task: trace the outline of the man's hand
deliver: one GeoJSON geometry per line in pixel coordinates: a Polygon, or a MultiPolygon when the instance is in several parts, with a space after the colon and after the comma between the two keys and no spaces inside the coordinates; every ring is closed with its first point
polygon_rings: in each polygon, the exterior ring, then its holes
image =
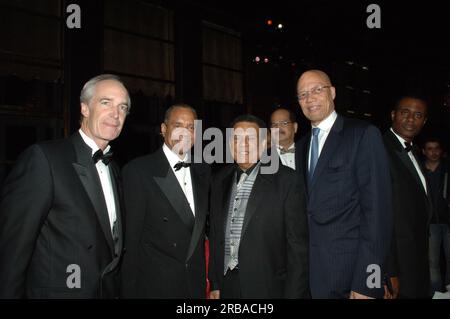
{"type": "Polygon", "coordinates": [[[351,291],[349,298],[350,299],[374,299],[374,298],[369,296],[363,295],[353,291],[351,291]]]}
{"type": "Polygon", "coordinates": [[[399,294],[399,282],[398,277],[391,277],[390,280],[391,285],[392,289],[392,299],[397,299],[399,294]]]}
{"type": "Polygon", "coordinates": [[[210,291],[209,298],[210,299],[220,299],[220,290],[212,290],[214,291],[210,291]]]}

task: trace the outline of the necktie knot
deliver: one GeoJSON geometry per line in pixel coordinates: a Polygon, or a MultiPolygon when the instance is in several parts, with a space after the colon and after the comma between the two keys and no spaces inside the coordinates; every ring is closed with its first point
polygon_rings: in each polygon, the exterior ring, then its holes
{"type": "Polygon", "coordinates": [[[320,128],[312,128],[313,137],[314,136],[318,136],[320,132],[320,128]]]}
{"type": "Polygon", "coordinates": [[[176,170],[174,171],[177,171],[181,169],[183,167],[190,167],[191,165],[191,163],[187,163],[182,161],[179,161],[179,162],[175,164],[173,168],[176,170]]]}
{"type": "Polygon", "coordinates": [[[407,153],[411,151],[413,147],[412,148],[412,143],[410,142],[404,142],[405,148],[405,150],[407,153]]]}
{"type": "Polygon", "coordinates": [[[92,158],[95,164],[100,160],[106,165],[108,165],[112,159],[113,153],[112,151],[108,151],[105,155],[101,149],[99,149],[93,154],[92,158]]]}

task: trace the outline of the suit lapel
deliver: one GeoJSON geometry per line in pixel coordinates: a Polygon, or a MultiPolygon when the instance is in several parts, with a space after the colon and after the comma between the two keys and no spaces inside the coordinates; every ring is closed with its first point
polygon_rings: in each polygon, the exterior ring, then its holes
{"type": "MultiPolygon", "coordinates": [[[[229,209],[231,198],[232,189],[233,185],[232,183],[235,182],[235,167],[234,165],[230,165],[230,171],[227,173],[222,181],[222,215],[224,228],[224,232],[225,232],[229,209]]],[[[210,203],[213,204],[215,203],[210,203]]]]}
{"type": "Polygon", "coordinates": [[[92,159],[92,151],[90,147],[85,144],[80,135],[77,133],[72,136],[71,140],[74,145],[77,158],[77,162],[73,163],[72,164],[94,208],[98,220],[112,253],[114,252],[114,244],[112,236],[108,213],[99,176],[92,159]]]}
{"type": "Polygon", "coordinates": [[[189,260],[195,249],[204,229],[206,220],[206,214],[208,201],[201,198],[208,197],[209,180],[205,177],[203,172],[198,165],[193,164],[190,168],[191,177],[194,196],[195,208],[195,219],[194,226],[186,260],[189,260]]]}
{"type": "Polygon", "coordinates": [[[264,194],[270,193],[270,184],[272,176],[271,174],[262,174],[259,172],[254,182],[247,205],[244,219],[241,234],[241,241],[244,236],[246,230],[251,219],[257,210],[260,203],[264,197],[264,194]]]}
{"type": "Polygon", "coordinates": [[[192,232],[194,225],[194,216],[192,212],[188,202],[174,173],[170,167],[167,159],[161,147],[159,153],[159,158],[161,170],[161,176],[153,176],[155,181],[172,206],[183,222],[189,229],[192,232]]]}
{"type": "Polygon", "coordinates": [[[314,173],[311,183],[310,188],[311,189],[313,188],[322,172],[334,154],[341,143],[342,139],[341,133],[343,128],[343,117],[338,116],[335,121],[328,135],[319,157],[314,173]]]}
{"type": "Polygon", "coordinates": [[[115,200],[117,232],[118,239],[115,245],[116,254],[119,255],[122,250],[123,244],[123,233],[122,212],[121,207],[123,207],[122,200],[122,195],[120,182],[119,171],[114,162],[112,162],[109,166],[111,179],[114,195],[115,200]]]}

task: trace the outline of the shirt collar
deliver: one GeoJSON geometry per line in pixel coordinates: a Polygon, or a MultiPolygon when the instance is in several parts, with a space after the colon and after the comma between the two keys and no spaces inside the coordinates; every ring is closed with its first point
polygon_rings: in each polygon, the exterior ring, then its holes
{"type": "Polygon", "coordinates": [[[178,157],[176,153],[174,153],[164,142],[163,147],[163,151],[166,157],[169,162],[169,165],[173,168],[175,164],[176,164],[181,161],[187,162],[188,157],[186,153],[185,156],[183,160],[182,160],[178,157]]]}
{"type": "Polygon", "coordinates": [[[322,131],[329,132],[334,124],[336,119],[337,119],[337,115],[336,111],[333,111],[329,116],[322,121],[316,126],[311,126],[313,127],[317,127],[322,131]]]}
{"type": "MultiPolygon", "coordinates": [[[[92,151],[92,155],[98,150],[100,149],[97,145],[94,140],[86,135],[80,127],[79,131],[79,135],[80,134],[84,142],[90,147],[92,151]]],[[[111,149],[110,145],[107,145],[107,146],[103,152],[105,154],[111,149]]]]}
{"type": "Polygon", "coordinates": [[[407,143],[407,141],[396,133],[393,129],[392,126],[390,129],[391,131],[397,138],[401,144],[404,149],[405,147],[405,143],[407,143]]]}

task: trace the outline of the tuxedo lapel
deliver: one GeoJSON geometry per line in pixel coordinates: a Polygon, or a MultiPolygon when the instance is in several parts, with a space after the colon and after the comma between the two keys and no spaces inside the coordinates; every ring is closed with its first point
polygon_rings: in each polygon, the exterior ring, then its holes
{"type": "Polygon", "coordinates": [[[115,200],[116,218],[117,234],[118,238],[117,239],[117,243],[115,243],[115,249],[116,255],[120,255],[123,245],[123,222],[122,224],[123,219],[122,212],[121,208],[123,207],[122,203],[122,199],[121,195],[122,195],[120,182],[119,171],[114,162],[111,162],[109,165],[111,179],[114,195],[115,200]]]}
{"type": "Polygon", "coordinates": [[[92,159],[92,151],[90,147],[85,144],[80,135],[77,133],[72,135],[71,139],[74,146],[77,158],[76,162],[72,164],[80,180],[93,207],[98,220],[109,246],[112,254],[114,253],[114,244],[112,236],[108,213],[99,176],[92,159]]]}
{"type": "Polygon", "coordinates": [[[188,202],[174,173],[170,167],[167,159],[164,154],[164,153],[161,147],[159,155],[158,153],[160,165],[156,167],[161,167],[161,176],[153,176],[155,181],[172,206],[183,222],[189,229],[192,232],[194,225],[194,216],[192,212],[188,202]]]}
{"type": "Polygon", "coordinates": [[[271,174],[262,174],[259,172],[254,182],[247,205],[244,219],[241,234],[241,239],[244,238],[245,232],[251,219],[255,213],[262,200],[264,199],[264,195],[271,191],[270,185],[272,176],[271,174]]]}
{"type": "Polygon", "coordinates": [[[204,198],[208,198],[209,181],[204,175],[205,172],[200,169],[200,166],[193,164],[190,168],[191,177],[194,196],[195,208],[195,217],[194,226],[186,260],[187,261],[191,256],[195,249],[204,229],[206,220],[206,214],[208,207],[208,200],[204,200],[204,198]]]}

